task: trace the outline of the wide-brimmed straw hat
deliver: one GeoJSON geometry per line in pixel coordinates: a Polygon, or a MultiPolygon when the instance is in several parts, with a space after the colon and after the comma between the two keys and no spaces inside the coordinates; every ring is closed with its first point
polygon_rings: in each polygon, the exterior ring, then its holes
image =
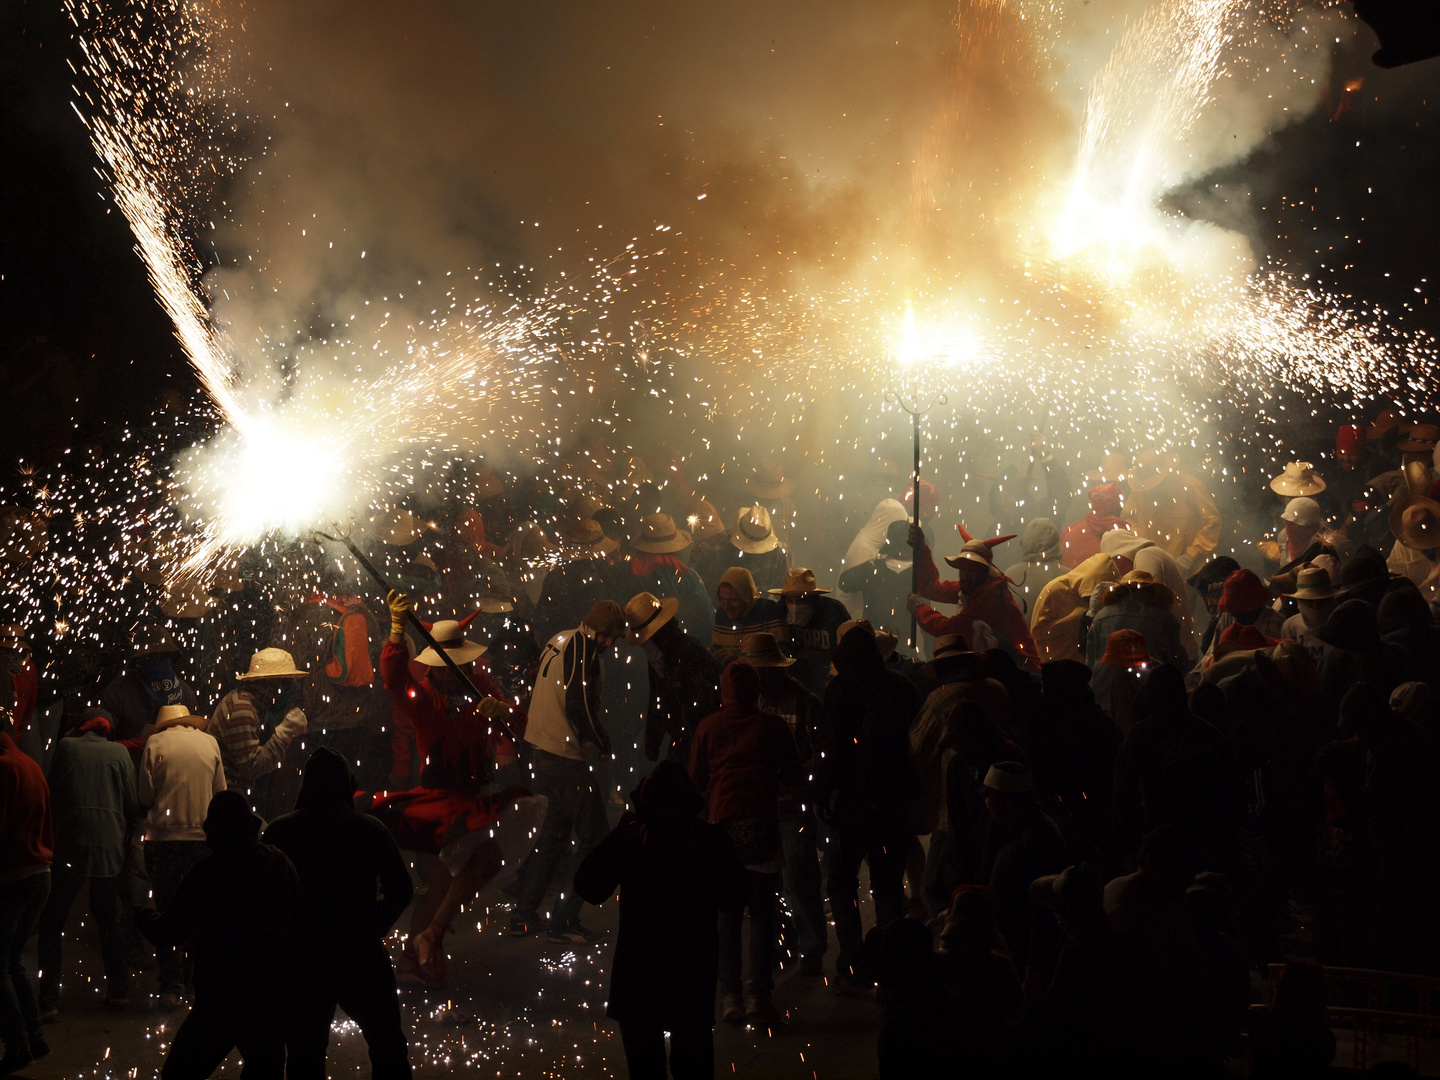
{"type": "Polygon", "coordinates": [[[1143,493],[1155,488],[1167,477],[1178,472],[1178,460],[1175,455],[1157,450],[1147,450],[1137,457],[1133,473],[1128,477],[1132,492],[1143,493]]]}
{"type": "Polygon", "coordinates": [[[932,649],[932,660],[921,666],[920,672],[930,678],[938,678],[938,666],[942,661],[963,663],[968,660],[975,664],[978,671],[978,657],[972,652],[966,639],[961,634],[945,634],[935,638],[932,649]]]}
{"type": "Polygon", "coordinates": [[[1116,484],[1125,479],[1128,471],[1128,461],[1123,455],[1112,452],[1104,455],[1099,467],[1085,474],[1085,481],[1091,486],[1100,486],[1116,484]]]}
{"type": "Polygon", "coordinates": [[[385,513],[375,524],[374,535],[384,543],[392,546],[405,547],[419,539],[424,534],[424,526],[411,511],[403,507],[396,507],[385,513]]]}
{"type": "Polygon", "coordinates": [[[1153,601],[1156,605],[1167,610],[1175,605],[1177,598],[1172,590],[1162,582],[1158,582],[1148,571],[1132,570],[1123,576],[1119,582],[1108,584],[1104,603],[1118,602],[1122,593],[1133,591],[1147,591],[1151,593],[1153,601]]]}
{"type": "Polygon", "coordinates": [[[1331,599],[1340,594],[1333,586],[1329,572],[1322,567],[1306,566],[1298,571],[1293,591],[1283,594],[1297,600],[1310,600],[1317,601],[1331,599]]]}
{"type": "Polygon", "coordinates": [[[1383,439],[1386,434],[1398,427],[1400,422],[1398,410],[1392,405],[1383,407],[1378,413],[1375,418],[1366,428],[1366,438],[1371,441],[1383,439]]]}
{"type": "Polygon", "coordinates": [[[765,459],[760,462],[754,474],[746,480],[746,488],[760,498],[777,499],[788,497],[794,490],[794,483],[786,478],[779,462],[772,459],[765,459]]]}
{"type": "Polygon", "coordinates": [[[1406,452],[1428,452],[1433,450],[1440,441],[1440,426],[1432,424],[1417,424],[1408,428],[1405,432],[1405,438],[1397,445],[1397,449],[1406,452]]]}
{"type": "Polygon", "coordinates": [[[782,587],[769,589],[768,593],[785,596],[799,596],[817,593],[828,593],[832,590],[827,587],[821,587],[816,584],[816,578],[813,570],[803,567],[793,567],[787,571],[782,587]]]}
{"type": "Polygon", "coordinates": [[[159,605],[161,611],[170,618],[183,619],[194,619],[202,616],[217,606],[217,601],[211,594],[208,586],[195,579],[186,579],[170,587],[166,595],[159,605]]]}
{"type": "Polygon", "coordinates": [[[1440,547],[1440,503],[1428,496],[1429,474],[1423,462],[1411,461],[1406,466],[1404,471],[1409,493],[1390,510],[1389,527],[1392,534],[1402,545],[1415,550],[1428,550],[1440,547]]]}
{"type": "Polygon", "coordinates": [[[785,656],[781,651],[774,634],[761,632],[744,636],[741,640],[738,658],[746,660],[756,667],[788,667],[796,663],[795,659],[785,656]]]}
{"type": "Polygon", "coordinates": [[[250,681],[266,679],[292,680],[306,677],[310,673],[296,668],[292,655],[287,651],[276,648],[265,648],[252,655],[248,671],[237,675],[238,681],[250,681]]]}
{"type": "Polygon", "coordinates": [[[677,528],[673,518],[669,514],[658,513],[641,517],[638,536],[631,539],[631,546],[641,552],[656,554],[666,554],[680,551],[692,545],[692,536],[688,531],[677,528]]]}
{"type": "Polygon", "coordinates": [[[145,622],[136,625],[131,632],[131,657],[137,659],[145,656],[178,654],[180,649],[164,627],[154,622],[145,622]]]}
{"type": "Polygon", "coordinates": [[[559,537],[562,552],[570,558],[592,558],[613,552],[619,548],[620,542],[606,535],[602,526],[593,517],[567,524],[562,530],[559,537]]]}
{"type": "Polygon", "coordinates": [[[772,551],[779,546],[779,539],[775,536],[770,513],[764,506],[756,505],[741,510],[737,515],[736,523],[729,531],[729,538],[732,545],[740,551],[750,554],[762,554],[772,551]]]}
{"type": "Polygon", "coordinates": [[[1282,473],[1270,481],[1271,490],[1285,497],[1310,496],[1323,492],[1326,488],[1326,483],[1314,470],[1311,463],[1295,461],[1286,464],[1282,473]]]}
{"type": "Polygon", "coordinates": [[[648,592],[642,592],[631,598],[624,609],[627,626],[626,637],[631,644],[642,644],[647,641],[662,627],[673,619],[679,609],[680,603],[678,599],[669,597],[661,599],[648,592]]]}
{"type": "Polygon", "coordinates": [[[30,653],[31,647],[24,626],[17,623],[0,624],[0,648],[14,650],[25,653],[30,653]]]}
{"type": "MultiPolygon", "coordinates": [[[[463,636],[467,620],[443,620],[435,622],[430,628],[430,635],[455,665],[460,666],[471,663],[487,651],[487,647],[469,640],[463,636]]],[[[446,661],[434,647],[427,647],[414,659],[427,667],[440,667],[446,665],[446,661]]]]}

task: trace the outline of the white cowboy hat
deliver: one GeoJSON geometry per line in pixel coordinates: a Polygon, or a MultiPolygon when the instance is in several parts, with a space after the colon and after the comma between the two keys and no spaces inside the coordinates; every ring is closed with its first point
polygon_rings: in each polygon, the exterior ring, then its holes
{"type": "Polygon", "coordinates": [[[569,558],[592,558],[615,551],[620,546],[619,542],[607,536],[599,522],[590,517],[567,525],[562,531],[559,538],[562,552],[569,558]]]}
{"type": "Polygon", "coordinates": [[[738,512],[735,526],[729,530],[729,541],[736,549],[749,554],[762,554],[775,550],[779,545],[779,539],[775,536],[770,513],[764,506],[756,505],[738,512]]]}
{"type": "MultiPolygon", "coordinates": [[[[455,665],[460,666],[471,663],[487,651],[487,647],[464,638],[464,624],[457,620],[439,620],[430,627],[430,635],[455,665]]],[[[414,659],[427,667],[441,667],[447,664],[434,647],[427,647],[414,659]]]]}
{"type": "Polygon", "coordinates": [[[642,517],[638,537],[631,540],[631,546],[644,553],[665,554],[680,551],[692,545],[692,535],[684,530],[677,529],[673,518],[669,514],[657,513],[642,517]]]}
{"type": "Polygon", "coordinates": [[[626,639],[633,644],[641,644],[653,637],[654,633],[673,619],[679,608],[679,600],[675,598],[660,599],[648,592],[642,592],[631,598],[624,609],[627,625],[626,639]]]}
{"type": "Polygon", "coordinates": [[[1323,479],[1314,472],[1313,467],[1310,462],[1291,462],[1286,464],[1281,475],[1271,479],[1270,486],[1273,492],[1283,496],[1290,497],[1312,496],[1324,491],[1327,485],[1323,479]]]}
{"type": "Polygon", "coordinates": [[[754,475],[746,479],[746,487],[760,498],[779,499],[787,497],[794,492],[794,483],[784,476],[780,463],[772,459],[761,461],[754,475]]]}
{"type": "Polygon", "coordinates": [[[237,675],[237,680],[246,681],[266,679],[292,680],[306,677],[310,673],[296,668],[292,655],[287,651],[276,648],[265,648],[252,655],[248,671],[237,675]]]}

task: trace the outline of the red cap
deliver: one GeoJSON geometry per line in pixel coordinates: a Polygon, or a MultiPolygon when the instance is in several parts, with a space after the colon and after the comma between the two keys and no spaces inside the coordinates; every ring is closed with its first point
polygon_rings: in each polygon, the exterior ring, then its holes
{"type": "Polygon", "coordinates": [[[1336,435],[1335,444],[1338,453],[1355,453],[1363,449],[1365,438],[1364,431],[1357,425],[1345,425],[1340,428],[1336,435]]]}
{"type": "Polygon", "coordinates": [[[1132,629],[1115,630],[1108,638],[1105,652],[1100,662],[1113,667],[1125,667],[1136,666],[1149,662],[1147,641],[1139,631],[1132,629]]]}
{"type": "Polygon", "coordinates": [[[1267,637],[1254,626],[1236,623],[1229,626],[1221,635],[1215,653],[1216,657],[1233,652],[1258,650],[1273,647],[1278,641],[1267,637]]]}
{"type": "Polygon", "coordinates": [[[1242,568],[1234,571],[1225,579],[1222,595],[1218,605],[1220,611],[1230,613],[1246,613],[1258,610],[1271,602],[1273,598],[1270,590],[1252,570],[1242,568]]]}
{"type": "Polygon", "coordinates": [[[1092,512],[1105,516],[1118,517],[1121,511],[1122,494],[1118,485],[1108,483],[1092,487],[1089,491],[1089,500],[1092,512]]]}

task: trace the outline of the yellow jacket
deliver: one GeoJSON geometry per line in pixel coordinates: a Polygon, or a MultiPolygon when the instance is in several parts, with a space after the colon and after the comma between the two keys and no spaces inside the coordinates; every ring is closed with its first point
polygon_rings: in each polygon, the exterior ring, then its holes
{"type": "Polygon", "coordinates": [[[1126,503],[1125,515],[1130,521],[1134,532],[1151,540],[1176,559],[1188,558],[1192,566],[1201,556],[1214,550],[1218,544],[1221,522],[1219,511],[1201,480],[1182,474],[1170,474],[1149,491],[1132,494],[1126,503]]]}
{"type": "Polygon", "coordinates": [[[1120,580],[1116,559],[1112,555],[1101,553],[1090,557],[1068,572],[1053,579],[1044,586],[1035,602],[1031,630],[1042,662],[1071,658],[1084,664],[1085,654],[1079,643],[1080,620],[1089,608],[1091,595],[1103,584],[1120,580]]]}

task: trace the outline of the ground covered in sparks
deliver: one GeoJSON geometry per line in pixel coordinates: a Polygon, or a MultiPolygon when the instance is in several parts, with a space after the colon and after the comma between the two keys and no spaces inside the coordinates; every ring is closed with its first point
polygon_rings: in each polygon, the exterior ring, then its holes
{"type": "MultiPolygon", "coordinates": [[[[483,897],[480,928],[467,912],[451,942],[449,985],[445,991],[401,990],[411,1034],[411,1059],[421,1076],[445,1073],[495,1077],[627,1076],[619,1034],[603,1013],[617,918],[617,900],[584,912],[587,923],[604,935],[596,944],[581,948],[548,944],[544,938],[516,939],[507,936],[509,899],[493,885],[483,897]]],[[[137,975],[128,1011],[116,1014],[105,1009],[99,947],[82,904],[78,901],[66,933],[66,977],[59,1023],[45,1026],[53,1054],[22,1074],[39,1080],[147,1080],[158,1075],[169,1039],[185,1011],[166,1016],[154,1010],[154,970],[137,975]]],[[[776,1004],[792,1021],[786,1029],[772,1033],[716,1025],[717,1076],[820,1079],[874,1076],[879,1007],[870,998],[835,995],[825,979],[802,977],[789,964],[777,972],[776,1004]]],[[[356,1025],[337,1012],[329,1054],[330,1074],[337,1077],[369,1075],[364,1041],[356,1025]]],[[[216,1076],[239,1077],[239,1058],[233,1054],[216,1076]]],[[[833,971],[835,947],[832,937],[826,972],[833,971]]],[[[35,972],[33,940],[26,965],[35,972]]]]}

